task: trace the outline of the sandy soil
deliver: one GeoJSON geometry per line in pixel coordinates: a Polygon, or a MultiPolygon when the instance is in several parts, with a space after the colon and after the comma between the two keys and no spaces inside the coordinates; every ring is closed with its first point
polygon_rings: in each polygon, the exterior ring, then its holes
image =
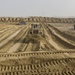
{"type": "Polygon", "coordinates": [[[36,71],[40,70],[41,71],[37,74],[39,75],[39,73],[44,73],[45,75],[49,75],[49,70],[51,71],[50,74],[58,75],[74,75],[75,73],[72,72],[75,72],[74,66],[75,62],[75,52],[64,52],[67,51],[75,50],[75,40],[70,39],[70,37],[71,36],[75,37],[74,36],[73,33],[75,33],[75,31],[73,29],[73,24],[58,24],[52,23],[49,25],[45,23],[41,23],[42,25],[43,30],[44,28],[43,35],[38,34],[34,35],[33,33],[33,35],[29,34],[30,26],[31,28],[30,24],[28,25],[18,26],[16,25],[12,26],[14,25],[9,25],[2,27],[4,26],[0,26],[0,53],[4,54],[5,53],[7,54],[5,55],[0,55],[0,65],[1,67],[0,72],[4,73],[2,72],[5,70],[7,70],[6,72],[8,72],[8,70],[7,69],[3,69],[5,68],[1,66],[3,65],[4,66],[8,66],[12,67],[12,66],[16,69],[12,70],[11,69],[13,68],[10,68],[10,72],[15,71],[15,72],[18,71],[19,73],[20,68],[17,69],[16,66],[24,66],[22,67],[26,66],[26,68],[25,69],[21,67],[21,71],[24,71],[25,70],[29,72],[25,72],[29,74],[32,72],[30,71],[35,71],[36,69],[36,71]],[[45,51],[52,52],[56,51],[58,53],[48,53],[45,51]],[[29,52],[35,52],[35,53],[31,55],[29,52]],[[24,53],[27,52],[29,53],[25,55],[23,54],[22,53],[24,53]],[[21,54],[21,57],[20,57],[18,53],[21,53],[21,54]],[[40,53],[41,51],[46,52],[44,53],[40,53]],[[6,55],[9,54],[10,56],[6,55]],[[64,69],[65,71],[63,74],[64,69]],[[63,53],[61,52],[62,50],[63,52],[63,53]],[[13,57],[16,56],[16,58],[13,57]],[[46,73],[43,72],[46,71],[46,73]],[[71,35],[69,36],[67,35],[71,35]],[[70,31],[70,34],[69,33],[70,31]],[[65,33],[67,34],[64,34],[65,33]],[[38,53],[40,54],[37,54],[38,53]],[[18,55],[15,55],[16,54],[18,55]],[[42,71],[43,70],[45,71],[42,71]],[[57,73],[58,71],[58,74],[57,73]],[[61,71],[61,74],[60,73],[61,71]]]}
{"type": "Polygon", "coordinates": [[[66,23],[67,24],[63,23],[58,23],[54,24],[56,23],[51,23],[51,25],[60,30],[60,31],[72,36],[75,37],[75,35],[74,24],[70,24],[66,23]]]}

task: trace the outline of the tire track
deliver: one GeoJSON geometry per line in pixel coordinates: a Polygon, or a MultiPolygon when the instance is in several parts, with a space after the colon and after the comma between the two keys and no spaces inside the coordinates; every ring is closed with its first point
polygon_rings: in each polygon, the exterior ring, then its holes
{"type": "Polygon", "coordinates": [[[27,27],[23,27],[25,28],[22,28],[16,32],[8,38],[3,41],[2,42],[1,44],[0,42],[0,52],[5,52],[13,45],[21,38],[23,30],[27,27]],[[17,37],[16,38],[16,36],[17,36],[17,37]]]}
{"type": "Polygon", "coordinates": [[[51,33],[46,25],[47,24],[43,24],[44,28],[44,33],[46,34],[44,34],[46,39],[48,42],[54,49],[55,50],[63,49],[63,47],[62,47],[56,43],[57,42],[52,39],[55,38],[51,33]]]}
{"type": "Polygon", "coordinates": [[[14,32],[18,31],[19,29],[20,28],[16,29],[12,28],[13,29],[7,30],[9,31],[5,33],[7,34],[5,34],[0,38],[0,42],[1,42],[10,36],[14,34],[14,32]],[[9,32],[10,32],[10,33],[9,34],[9,32]]]}
{"type": "Polygon", "coordinates": [[[23,42],[24,44],[24,40],[27,35],[28,31],[29,31],[28,27],[27,27],[24,32],[23,34],[22,32],[23,35],[18,42],[11,47],[7,52],[8,53],[19,52],[20,50],[19,51],[20,47],[22,47],[20,46],[24,47],[24,45],[22,46],[22,44],[23,42]]]}
{"type": "Polygon", "coordinates": [[[75,49],[75,44],[72,43],[65,38],[63,38],[65,37],[60,35],[62,34],[56,33],[56,30],[51,27],[48,26],[48,27],[52,33],[57,39],[58,41],[59,39],[59,42],[63,44],[65,46],[70,49],[75,49]]]}
{"type": "MultiPolygon", "coordinates": [[[[30,52],[20,52],[20,53],[0,53],[0,58],[4,58],[5,57],[5,58],[12,58],[13,57],[13,58],[17,58],[17,57],[31,57],[31,56],[38,56],[38,57],[41,56],[42,58],[46,56],[47,58],[49,57],[50,58],[50,56],[52,56],[51,58],[53,58],[53,56],[55,56],[58,55],[59,57],[58,58],[60,58],[61,55],[65,54],[65,53],[72,54],[72,55],[70,55],[70,58],[73,54],[75,54],[75,51],[74,50],[68,50],[68,51],[66,50],[66,51],[61,50],[61,51],[36,51],[35,53],[34,51],[30,51],[30,52]],[[60,56],[59,55],[60,55],[60,56]],[[48,57],[47,56],[48,56],[48,57]]],[[[64,58],[67,58],[67,57],[64,57],[64,58]]],[[[74,58],[74,57],[73,57],[74,58]]]]}
{"type": "MultiPolygon", "coordinates": [[[[5,34],[9,33],[10,30],[11,32],[12,27],[9,28],[4,31],[5,32],[0,33],[0,38],[4,36],[5,34]]],[[[14,27],[13,26],[13,28],[14,28],[14,27]]],[[[4,29],[3,28],[3,30],[4,30],[4,29]]]]}
{"type": "MultiPolygon", "coordinates": [[[[71,44],[66,41],[63,41],[65,40],[61,37],[58,37],[61,35],[59,34],[53,31],[56,31],[50,27],[47,25],[46,24],[46,28],[48,29],[48,33],[49,31],[52,37],[53,35],[53,41],[54,39],[57,44],[58,45],[62,48],[60,49],[74,49],[75,47],[75,46],[71,44]]],[[[58,48],[58,50],[59,50],[59,49],[58,48]]]]}
{"type": "MultiPolygon", "coordinates": [[[[6,74],[6,73],[9,74],[10,73],[10,75],[11,75],[11,73],[13,73],[13,75],[16,75],[16,73],[19,74],[20,73],[22,75],[22,74],[29,74],[30,75],[30,74],[41,74],[42,73],[42,74],[48,74],[48,75],[51,74],[51,75],[55,75],[58,74],[58,75],[65,75],[66,73],[67,75],[75,74],[75,68],[74,67],[71,67],[69,66],[68,61],[70,62],[70,61],[75,61],[75,59],[67,58],[67,59],[50,59],[51,61],[50,62],[49,61],[44,63],[38,63],[38,64],[29,64],[29,65],[12,65],[12,66],[8,66],[8,65],[2,65],[2,66],[0,66],[0,72],[3,75],[3,74],[6,74]],[[64,63],[64,64],[61,63],[64,63]],[[60,65],[61,65],[61,68],[60,65]],[[58,61],[56,62],[56,61],[58,61]],[[63,62],[63,61],[65,61],[63,62]],[[66,64],[64,65],[64,64],[66,64]],[[17,72],[15,73],[15,72],[17,72]],[[58,63],[57,63],[58,62],[58,63]],[[65,62],[65,63],[64,62],[65,62]],[[67,64],[67,65],[66,65],[67,64]],[[66,66],[65,65],[66,65],[66,66]],[[62,66],[63,66],[63,67],[62,66]],[[14,73],[15,73],[15,74],[14,73]]],[[[74,62],[75,63],[75,62],[74,62]]]]}

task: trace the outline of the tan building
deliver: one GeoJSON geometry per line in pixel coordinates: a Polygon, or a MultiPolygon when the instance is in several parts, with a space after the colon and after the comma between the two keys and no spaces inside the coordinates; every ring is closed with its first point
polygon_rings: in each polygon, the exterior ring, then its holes
{"type": "Polygon", "coordinates": [[[39,34],[43,35],[43,29],[41,24],[31,24],[30,34],[39,34]]]}

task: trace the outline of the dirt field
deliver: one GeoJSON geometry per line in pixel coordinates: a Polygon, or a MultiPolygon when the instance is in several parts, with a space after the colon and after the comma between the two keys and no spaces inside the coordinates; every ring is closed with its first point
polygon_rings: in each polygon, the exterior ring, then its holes
{"type": "Polygon", "coordinates": [[[31,24],[29,23],[25,25],[0,25],[0,75],[75,75],[75,38],[74,40],[75,36],[74,24],[64,23],[40,23],[42,26],[43,31],[43,35],[37,34],[29,34],[29,32],[31,28],[31,24]]]}
{"type": "Polygon", "coordinates": [[[75,33],[74,26],[74,22],[73,24],[65,23],[50,23],[50,24],[62,32],[63,32],[74,37],[75,37],[75,33]]]}

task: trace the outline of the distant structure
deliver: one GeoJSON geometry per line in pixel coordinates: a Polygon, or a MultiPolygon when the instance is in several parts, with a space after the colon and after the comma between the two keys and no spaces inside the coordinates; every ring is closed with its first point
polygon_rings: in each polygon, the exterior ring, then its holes
{"type": "Polygon", "coordinates": [[[15,25],[26,25],[26,22],[22,21],[20,21],[20,22],[15,25]]]}
{"type": "Polygon", "coordinates": [[[31,28],[29,33],[32,34],[39,34],[43,35],[43,29],[41,24],[31,24],[31,28]]]}
{"type": "Polygon", "coordinates": [[[22,25],[27,24],[23,21],[22,21],[18,23],[20,24],[18,25],[22,25]]]}

